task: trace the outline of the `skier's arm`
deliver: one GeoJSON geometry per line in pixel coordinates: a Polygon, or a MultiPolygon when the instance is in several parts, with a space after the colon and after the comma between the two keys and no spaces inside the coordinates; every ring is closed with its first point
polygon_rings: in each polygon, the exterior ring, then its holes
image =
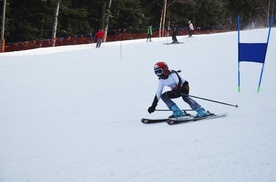
{"type": "Polygon", "coordinates": [[[153,113],[154,112],[156,107],[158,103],[158,99],[156,95],[155,95],[152,105],[148,108],[148,112],[151,113],[153,113]]]}
{"type": "Polygon", "coordinates": [[[151,106],[148,108],[148,112],[151,113],[153,113],[154,112],[159,100],[161,96],[161,94],[163,90],[164,86],[162,82],[160,81],[159,80],[158,89],[155,96],[151,106]]]}

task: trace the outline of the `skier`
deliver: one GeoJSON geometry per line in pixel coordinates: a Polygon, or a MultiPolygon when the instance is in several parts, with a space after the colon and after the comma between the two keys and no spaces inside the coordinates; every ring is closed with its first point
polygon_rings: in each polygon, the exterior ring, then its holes
{"type": "Polygon", "coordinates": [[[157,91],[152,104],[148,109],[148,111],[150,114],[154,112],[160,98],[162,99],[169,109],[173,111],[173,114],[168,118],[171,118],[185,116],[185,114],[171,99],[182,97],[182,98],[193,110],[197,112],[196,118],[197,117],[203,117],[208,115],[205,109],[198,104],[198,103],[188,96],[189,92],[189,86],[188,81],[180,77],[178,73],[182,71],[178,71],[170,70],[165,62],[157,62],[154,66],[154,70],[155,74],[159,77],[159,82],[157,91]],[[163,91],[164,86],[167,86],[171,88],[171,91],[169,91],[162,93],[163,91]]]}
{"type": "Polygon", "coordinates": [[[148,43],[148,38],[151,43],[152,31],[152,25],[149,25],[148,28],[148,34],[146,42],[147,41],[148,43]]]}
{"type": "Polygon", "coordinates": [[[172,24],[172,31],[173,29],[172,38],[173,42],[171,43],[179,43],[176,37],[178,33],[179,29],[179,28],[175,23],[174,21],[172,24]]]}
{"type": "Polygon", "coordinates": [[[104,37],[104,33],[101,29],[96,33],[95,37],[97,37],[97,41],[96,48],[100,48],[102,42],[104,37]]]}
{"type": "Polygon", "coordinates": [[[194,29],[193,24],[192,25],[191,20],[188,21],[189,29],[189,36],[187,37],[192,37],[192,33],[194,29]]]}

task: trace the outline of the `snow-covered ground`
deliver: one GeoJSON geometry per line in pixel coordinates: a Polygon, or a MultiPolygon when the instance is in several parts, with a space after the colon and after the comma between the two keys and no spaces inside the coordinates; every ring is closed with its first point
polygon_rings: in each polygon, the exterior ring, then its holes
{"type": "MultiPolygon", "coordinates": [[[[178,45],[164,45],[163,42],[170,42],[171,38],[153,38],[153,42],[147,44],[145,39],[119,42],[103,43],[102,48],[96,49],[95,44],[38,49],[0,54],[0,182],[7,182],[184,182],[200,182],[205,181],[226,182],[272,182],[276,181],[276,52],[276,29],[272,29],[260,93],[256,93],[262,64],[241,62],[241,92],[237,92],[237,32],[224,33],[208,35],[197,35],[189,39],[179,35],[178,40],[186,43],[178,45]],[[190,83],[190,94],[232,104],[238,104],[239,108],[232,107],[196,99],[204,107],[214,113],[227,113],[227,117],[172,126],[165,123],[147,125],[140,123],[141,117],[168,117],[172,112],[162,111],[148,114],[147,109],[151,104],[157,88],[158,80],[153,71],[153,65],[159,61],[166,61],[171,69],[182,69],[181,75],[190,83]]],[[[268,29],[260,29],[241,32],[241,42],[266,42],[268,29]]],[[[185,110],[188,106],[179,98],[176,103],[185,110]]],[[[166,109],[165,104],[160,101],[157,109],[166,109]]]]}

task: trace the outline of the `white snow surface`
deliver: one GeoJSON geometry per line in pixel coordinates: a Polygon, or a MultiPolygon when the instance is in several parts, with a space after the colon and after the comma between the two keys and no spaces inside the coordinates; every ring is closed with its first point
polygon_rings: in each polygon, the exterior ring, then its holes
{"type": "MultiPolygon", "coordinates": [[[[196,35],[189,39],[183,36],[178,36],[178,40],[186,43],[177,45],[164,45],[163,42],[170,42],[171,38],[153,38],[153,42],[147,43],[145,39],[117,42],[103,43],[101,48],[96,49],[94,44],[37,49],[0,54],[0,182],[181,182],[185,181],[190,182],[272,182],[276,181],[276,53],[276,36],[274,27],[271,34],[260,92],[256,93],[262,64],[257,63],[241,62],[241,93],[237,88],[238,55],[237,32],[203,35],[196,35]],[[227,117],[210,120],[206,120],[171,126],[165,123],[147,125],[140,123],[143,117],[157,118],[171,116],[171,111],[157,111],[152,114],[147,114],[147,109],[151,105],[158,86],[158,80],[153,71],[153,65],[159,61],[165,61],[171,69],[182,69],[181,75],[190,83],[190,94],[240,106],[238,108],[196,99],[205,109],[215,113],[227,113],[227,117]]],[[[268,29],[241,31],[241,42],[266,42],[268,29]]],[[[188,105],[180,99],[174,100],[182,109],[189,109],[188,105]]],[[[161,99],[156,109],[167,109],[161,99]]]]}

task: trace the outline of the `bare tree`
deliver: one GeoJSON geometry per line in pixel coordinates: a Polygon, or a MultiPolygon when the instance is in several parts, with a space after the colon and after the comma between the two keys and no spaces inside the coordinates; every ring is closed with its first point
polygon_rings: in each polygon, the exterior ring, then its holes
{"type": "Polygon", "coordinates": [[[105,14],[104,15],[105,18],[104,29],[105,34],[104,39],[103,41],[106,42],[107,34],[108,32],[109,20],[111,13],[112,0],[107,0],[109,1],[107,9],[105,14]]]}
{"type": "Polygon", "coordinates": [[[60,6],[61,0],[57,0],[56,8],[55,10],[54,17],[54,21],[52,31],[52,45],[54,48],[56,40],[56,36],[58,21],[59,10],[60,6]]]}
{"type": "MultiPolygon", "coordinates": [[[[166,22],[167,14],[168,14],[167,11],[168,7],[169,7],[175,3],[186,3],[193,0],[171,0],[173,1],[167,0],[163,0],[163,4],[160,18],[159,33],[159,37],[163,37],[164,35],[164,31],[166,22]]],[[[169,28],[169,23],[168,25],[168,30],[169,28]]]]}
{"type": "Polygon", "coordinates": [[[4,52],[5,50],[5,40],[4,36],[5,28],[5,21],[6,7],[6,0],[4,0],[3,3],[3,9],[2,20],[2,24],[1,39],[1,45],[2,43],[1,48],[1,52],[4,52]]]}
{"type": "Polygon", "coordinates": [[[159,37],[163,37],[164,35],[164,30],[166,17],[167,9],[167,0],[164,0],[163,3],[163,7],[161,13],[160,23],[159,30],[159,37]]]}
{"type": "Polygon", "coordinates": [[[260,15],[269,21],[269,17],[275,13],[275,8],[276,0],[255,0],[256,6],[257,4],[256,8],[259,9],[261,14],[260,15]]]}

